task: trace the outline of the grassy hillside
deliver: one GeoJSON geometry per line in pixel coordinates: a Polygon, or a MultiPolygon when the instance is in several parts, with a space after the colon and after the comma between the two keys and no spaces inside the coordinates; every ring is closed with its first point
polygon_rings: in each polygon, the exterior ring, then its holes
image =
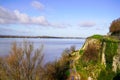
{"type": "MultiPolygon", "coordinates": [[[[114,77],[118,74],[119,74],[119,70],[118,67],[119,69],[118,65],[116,70],[113,69],[115,68],[113,64],[114,61],[113,60],[116,56],[119,57],[120,57],[118,54],[119,54],[118,49],[119,51],[119,40],[109,36],[94,35],[88,38],[87,39],[85,43],[81,49],[79,51],[79,55],[81,56],[75,63],[75,64],[77,71],[80,75],[82,79],[83,80],[87,80],[88,78],[92,78],[94,80],[113,80],[114,77]]],[[[117,65],[116,63],[115,67],[117,65]]]]}

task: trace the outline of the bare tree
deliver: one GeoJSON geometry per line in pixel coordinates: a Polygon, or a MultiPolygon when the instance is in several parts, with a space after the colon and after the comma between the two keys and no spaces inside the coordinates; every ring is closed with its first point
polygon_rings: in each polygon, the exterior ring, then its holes
{"type": "Polygon", "coordinates": [[[40,69],[42,65],[43,55],[41,54],[42,48],[42,46],[40,49],[34,50],[33,48],[33,44],[29,42],[24,42],[24,44],[20,47],[15,43],[13,43],[11,51],[9,55],[10,56],[7,56],[5,60],[5,64],[4,65],[6,74],[9,79],[10,80],[36,80],[36,78],[40,78],[40,77],[37,71],[39,70],[37,69],[40,69]]]}

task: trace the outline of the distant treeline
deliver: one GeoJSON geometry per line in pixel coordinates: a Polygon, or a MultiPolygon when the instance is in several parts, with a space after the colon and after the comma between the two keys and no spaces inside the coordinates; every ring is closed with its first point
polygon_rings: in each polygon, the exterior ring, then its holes
{"type": "Polygon", "coordinates": [[[85,37],[60,37],[48,36],[22,36],[10,35],[0,35],[0,38],[50,38],[63,39],[85,39],[85,37]]]}

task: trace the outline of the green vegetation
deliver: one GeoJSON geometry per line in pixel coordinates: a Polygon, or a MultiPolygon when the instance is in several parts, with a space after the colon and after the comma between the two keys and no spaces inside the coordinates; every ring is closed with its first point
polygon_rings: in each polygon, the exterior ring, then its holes
{"type": "Polygon", "coordinates": [[[112,69],[113,57],[117,54],[118,44],[119,43],[116,43],[106,42],[105,56],[106,58],[106,66],[107,70],[108,68],[112,69]]]}
{"type": "Polygon", "coordinates": [[[98,34],[92,36],[89,38],[92,38],[102,40],[103,38],[103,36],[101,35],[96,35],[98,34]]]}
{"type": "Polygon", "coordinates": [[[102,69],[97,79],[98,80],[113,80],[114,76],[115,76],[115,73],[111,70],[102,69]]]}
{"type": "Polygon", "coordinates": [[[98,77],[98,80],[101,80],[101,76],[103,80],[113,80],[114,76],[115,76],[115,72],[112,71],[113,66],[112,68],[113,61],[113,57],[119,52],[117,52],[118,48],[118,40],[117,40],[110,38],[106,38],[106,40],[104,41],[106,44],[105,54],[106,62],[106,68],[101,70],[101,71],[98,77]]]}
{"type": "MultiPolygon", "coordinates": [[[[96,74],[97,76],[99,72],[100,74],[100,70],[102,66],[100,63],[99,57],[99,53],[101,48],[100,46],[101,46],[98,40],[97,42],[93,43],[89,43],[88,41],[88,45],[85,47],[84,51],[82,48],[79,52],[81,56],[81,57],[78,61],[78,63],[76,63],[76,68],[80,75],[81,75],[81,79],[84,80],[88,80],[86,79],[90,76],[95,79],[97,78],[96,74]]],[[[94,38],[99,38],[99,40],[101,36],[99,36],[95,35],[94,38]]],[[[87,39],[94,39],[90,37],[90,38],[87,39]]]]}
{"type": "Polygon", "coordinates": [[[119,43],[116,43],[106,42],[105,56],[106,60],[106,68],[105,69],[101,69],[101,71],[98,77],[98,80],[101,80],[101,78],[104,80],[113,80],[114,76],[115,76],[115,72],[112,71],[113,66],[112,68],[113,61],[113,57],[117,54],[118,44],[119,43]]]}
{"type": "Polygon", "coordinates": [[[79,52],[81,56],[84,52],[84,50],[81,50],[79,52]]]}
{"type": "MultiPolygon", "coordinates": [[[[117,54],[118,44],[120,41],[117,39],[110,37],[104,36],[106,37],[104,37],[100,35],[95,35],[91,37],[97,39],[101,40],[101,43],[104,43],[105,41],[106,46],[105,51],[106,63],[108,67],[107,68],[111,68],[112,70],[112,65],[113,57],[117,54]],[[108,66],[108,65],[109,65],[110,66],[108,66]]],[[[103,47],[103,46],[102,45],[102,47],[103,47]]]]}
{"type": "Polygon", "coordinates": [[[111,36],[106,36],[98,35],[94,35],[88,38],[90,38],[94,39],[92,38],[97,39],[103,42],[103,41],[110,42],[116,42],[116,43],[120,42],[118,39],[111,36]]]}
{"type": "Polygon", "coordinates": [[[86,49],[81,48],[83,49],[79,50],[79,55],[80,53],[81,57],[75,65],[77,70],[81,76],[82,80],[87,80],[87,79],[89,76],[93,78],[93,80],[113,80],[113,79],[115,76],[116,75],[120,73],[116,73],[112,71],[113,58],[116,54],[117,56],[118,50],[118,48],[119,40],[113,37],[105,36],[98,35],[94,35],[92,36],[88,38],[87,38],[86,42],[87,41],[85,45],[84,44],[85,48],[86,49]],[[105,63],[107,64],[103,65],[101,61],[102,57],[102,53],[106,54],[105,55],[105,63]],[[104,53],[103,51],[103,47],[105,47],[104,53]]]}

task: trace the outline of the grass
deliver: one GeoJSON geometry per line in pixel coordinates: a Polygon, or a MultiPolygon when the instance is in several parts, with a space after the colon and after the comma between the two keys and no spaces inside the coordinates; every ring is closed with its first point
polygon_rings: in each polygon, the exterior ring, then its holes
{"type": "Polygon", "coordinates": [[[88,38],[97,39],[101,41],[110,42],[119,43],[120,41],[120,40],[119,40],[115,38],[110,36],[107,36],[97,35],[98,34],[94,35],[88,38]]]}
{"type": "Polygon", "coordinates": [[[84,52],[84,50],[80,50],[79,53],[81,56],[84,52]]]}
{"type": "Polygon", "coordinates": [[[98,34],[92,36],[89,38],[92,38],[102,40],[103,38],[103,36],[101,35],[96,35],[98,34]]]}
{"type": "Polygon", "coordinates": [[[113,58],[117,53],[118,47],[118,43],[116,43],[106,42],[106,46],[105,53],[106,60],[107,68],[111,68],[112,69],[113,58]]]}

